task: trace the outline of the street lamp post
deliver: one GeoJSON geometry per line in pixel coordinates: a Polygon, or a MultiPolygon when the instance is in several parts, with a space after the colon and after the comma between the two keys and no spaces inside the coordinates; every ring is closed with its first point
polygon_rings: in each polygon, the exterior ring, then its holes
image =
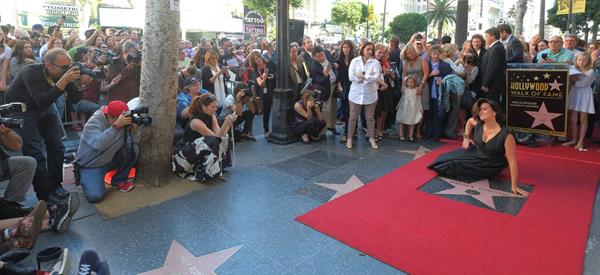
{"type": "Polygon", "coordinates": [[[292,129],[293,109],[293,90],[289,88],[289,46],[289,4],[288,0],[278,0],[277,11],[277,48],[278,60],[276,74],[277,85],[273,95],[272,110],[271,114],[272,120],[272,131],[268,137],[268,141],[277,144],[289,144],[297,141],[292,129]]]}

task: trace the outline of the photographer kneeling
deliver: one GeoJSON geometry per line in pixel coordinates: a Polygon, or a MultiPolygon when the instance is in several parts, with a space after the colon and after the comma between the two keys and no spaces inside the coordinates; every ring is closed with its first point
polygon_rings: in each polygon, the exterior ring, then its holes
{"type": "Polygon", "coordinates": [[[218,108],[216,98],[212,93],[206,93],[193,98],[189,111],[191,118],[190,122],[184,131],[183,139],[178,142],[174,148],[173,163],[173,170],[177,176],[191,180],[201,182],[208,180],[221,175],[224,168],[231,166],[231,150],[233,146],[230,138],[227,134],[233,125],[234,121],[237,119],[237,115],[233,114],[226,116],[223,126],[219,126],[216,114],[218,108]]]}
{"type": "Polygon", "coordinates": [[[295,113],[293,125],[293,130],[296,135],[300,137],[304,143],[308,143],[310,139],[318,141],[320,133],[326,125],[321,112],[321,102],[314,99],[315,92],[307,89],[302,92],[300,100],[294,104],[294,113],[295,113]]]}
{"type": "Polygon", "coordinates": [[[122,101],[112,101],[107,105],[100,108],[85,124],[79,146],[76,163],[79,167],[79,177],[86,199],[93,203],[100,201],[107,191],[104,182],[105,173],[116,168],[116,173],[112,178],[111,185],[117,187],[123,192],[128,192],[134,188],[134,184],[128,178],[130,171],[135,165],[138,157],[140,136],[138,125],[132,122],[133,116],[128,113],[129,109],[126,103],[122,101]]]}
{"type": "Polygon", "coordinates": [[[256,140],[250,133],[252,127],[255,114],[254,96],[251,90],[248,89],[246,84],[240,83],[235,86],[234,93],[227,96],[224,102],[224,108],[221,112],[221,118],[233,114],[237,115],[237,119],[235,120],[233,125],[234,131],[234,136],[236,141],[239,139],[243,139],[256,140]],[[244,122],[243,130],[239,131],[237,127],[244,122]]]}

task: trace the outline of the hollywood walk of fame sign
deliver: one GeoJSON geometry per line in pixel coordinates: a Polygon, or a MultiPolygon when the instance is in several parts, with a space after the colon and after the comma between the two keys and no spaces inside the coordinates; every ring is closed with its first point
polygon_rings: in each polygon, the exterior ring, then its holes
{"type": "Polygon", "coordinates": [[[346,181],[347,182],[343,184],[329,183],[314,183],[316,184],[323,187],[336,191],[336,193],[328,200],[331,201],[337,198],[353,191],[358,188],[364,186],[364,183],[354,175],[351,178],[346,181]]]}
{"type": "Polygon", "coordinates": [[[511,68],[507,69],[506,118],[506,124],[510,129],[523,132],[527,132],[545,135],[560,136],[565,137],[567,133],[567,103],[569,88],[569,67],[565,65],[552,65],[551,67],[532,64],[522,64],[517,68],[511,68]]]}
{"type": "Polygon", "coordinates": [[[181,245],[177,241],[173,241],[168,252],[168,254],[164,264],[161,268],[138,274],[139,275],[161,275],[170,274],[185,275],[216,274],[215,270],[237,252],[242,247],[240,246],[234,247],[210,254],[198,257],[194,256],[181,245]]]}

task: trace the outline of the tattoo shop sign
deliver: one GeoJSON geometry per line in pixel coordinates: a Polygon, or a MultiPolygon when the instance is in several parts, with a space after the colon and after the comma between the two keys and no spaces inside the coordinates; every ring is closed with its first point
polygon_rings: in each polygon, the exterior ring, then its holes
{"type": "Polygon", "coordinates": [[[244,5],[244,19],[243,23],[244,27],[244,38],[247,39],[253,37],[266,37],[266,30],[265,21],[262,15],[255,11],[250,10],[244,5]]]}
{"type": "Polygon", "coordinates": [[[567,102],[569,86],[569,70],[567,66],[559,65],[542,66],[536,65],[524,64],[517,68],[511,68],[507,69],[507,87],[506,110],[507,126],[511,129],[516,131],[527,132],[544,135],[566,137],[567,133],[567,102]]]}

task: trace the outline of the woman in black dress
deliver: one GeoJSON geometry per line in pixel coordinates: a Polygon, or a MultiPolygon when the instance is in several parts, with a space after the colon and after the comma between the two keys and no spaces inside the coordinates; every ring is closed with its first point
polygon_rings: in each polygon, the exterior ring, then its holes
{"type": "Polygon", "coordinates": [[[490,100],[483,98],[477,101],[473,108],[473,117],[466,123],[462,148],[442,155],[427,167],[438,172],[440,176],[454,178],[458,180],[470,182],[493,177],[499,174],[508,166],[510,171],[511,179],[511,189],[513,193],[528,196],[528,192],[518,187],[518,167],[516,157],[516,143],[514,137],[505,126],[500,124],[502,116],[501,110],[498,104],[490,100]]]}

